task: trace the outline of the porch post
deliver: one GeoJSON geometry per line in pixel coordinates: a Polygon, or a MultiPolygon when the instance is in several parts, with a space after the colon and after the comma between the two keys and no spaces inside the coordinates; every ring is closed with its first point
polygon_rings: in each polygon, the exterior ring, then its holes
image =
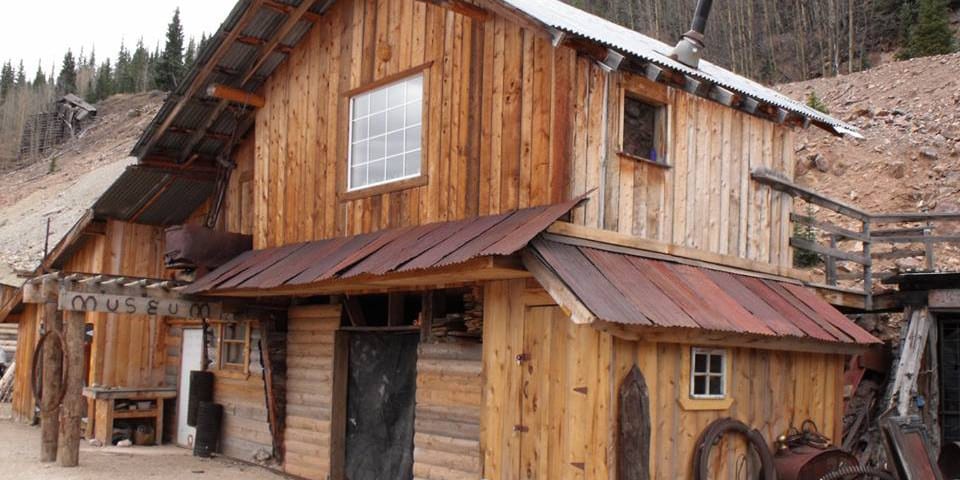
{"type": "MultiPolygon", "coordinates": [[[[63,354],[56,338],[51,338],[44,342],[42,352],[42,392],[40,402],[41,436],[41,462],[53,462],[57,459],[58,449],[59,415],[59,394],[64,386],[61,382],[62,378],[62,365],[61,361],[63,354]]],[[[52,337],[63,334],[63,321],[58,310],[57,298],[58,292],[58,280],[50,278],[42,280],[41,293],[43,300],[42,308],[45,331],[52,337]]]]}
{"type": "Polygon", "coordinates": [[[84,343],[85,313],[78,311],[64,312],[66,354],[68,367],[65,396],[63,400],[63,417],[60,424],[59,437],[59,464],[63,467],[73,467],[78,465],[79,459],[80,425],[85,403],[82,396],[84,365],[84,343]]]}

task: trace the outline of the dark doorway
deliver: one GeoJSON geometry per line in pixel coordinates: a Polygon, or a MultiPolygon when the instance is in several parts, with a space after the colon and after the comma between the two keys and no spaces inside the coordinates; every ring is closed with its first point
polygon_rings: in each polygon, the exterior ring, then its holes
{"type": "Polygon", "coordinates": [[[960,316],[954,315],[938,314],[936,318],[940,326],[940,373],[941,415],[943,434],[943,443],[960,441],[960,316]]]}
{"type": "Polygon", "coordinates": [[[347,408],[345,454],[346,478],[350,480],[412,479],[417,348],[419,341],[419,333],[383,333],[351,332],[349,342],[349,377],[347,389],[347,408]]]}

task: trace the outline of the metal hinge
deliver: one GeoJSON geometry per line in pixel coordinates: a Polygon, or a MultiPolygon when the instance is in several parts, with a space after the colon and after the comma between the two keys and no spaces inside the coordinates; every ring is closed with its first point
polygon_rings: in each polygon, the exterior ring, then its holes
{"type": "Polygon", "coordinates": [[[530,355],[526,353],[522,353],[515,356],[518,365],[528,361],[530,360],[530,355]]]}
{"type": "Polygon", "coordinates": [[[515,432],[521,433],[525,433],[529,431],[529,427],[522,425],[517,424],[519,425],[514,425],[513,430],[515,432]]]}

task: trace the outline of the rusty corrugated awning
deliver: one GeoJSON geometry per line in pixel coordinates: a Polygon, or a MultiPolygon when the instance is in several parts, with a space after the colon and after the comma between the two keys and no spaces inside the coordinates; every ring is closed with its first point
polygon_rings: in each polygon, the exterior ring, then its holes
{"type": "MultiPolygon", "coordinates": [[[[769,337],[788,337],[823,342],[853,344],[871,344],[879,341],[804,286],[792,282],[728,272],[634,255],[624,251],[564,242],[551,239],[538,238],[531,243],[530,251],[569,291],[595,319],[613,323],[649,327],[686,328],[769,337]]],[[[554,298],[562,305],[572,299],[554,298]]]]}
{"type": "Polygon", "coordinates": [[[354,236],[287,245],[280,247],[246,252],[187,287],[184,293],[216,294],[226,292],[281,290],[285,288],[348,280],[362,276],[382,276],[397,273],[434,269],[460,264],[479,257],[504,256],[518,252],[532,239],[573,208],[583,198],[579,198],[561,204],[525,209],[503,214],[382,231],[354,236]]]}

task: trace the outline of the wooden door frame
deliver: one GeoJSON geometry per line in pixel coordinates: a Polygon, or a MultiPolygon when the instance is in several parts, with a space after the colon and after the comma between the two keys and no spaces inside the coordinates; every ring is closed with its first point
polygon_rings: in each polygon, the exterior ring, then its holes
{"type": "Polygon", "coordinates": [[[330,448],[330,480],[344,480],[346,463],[346,434],[349,381],[349,367],[350,341],[354,333],[378,333],[383,335],[404,334],[414,334],[420,332],[420,326],[390,327],[339,327],[334,334],[334,351],[332,396],[331,407],[330,448]]]}
{"type": "MultiPolygon", "coordinates": [[[[184,358],[184,339],[187,330],[201,330],[201,368],[205,369],[202,364],[205,356],[204,351],[206,348],[205,340],[206,336],[203,332],[204,326],[198,323],[196,324],[183,324],[179,325],[181,330],[180,335],[178,364],[177,365],[177,377],[176,381],[177,393],[176,405],[173,426],[171,434],[173,439],[173,444],[178,447],[187,448],[180,445],[177,440],[179,434],[180,404],[179,395],[184,394],[189,395],[189,392],[179,392],[182,379],[182,374],[184,358]]],[[[165,335],[169,335],[169,330],[170,326],[168,323],[165,335]]],[[[187,412],[181,412],[185,415],[187,412]]]]}

